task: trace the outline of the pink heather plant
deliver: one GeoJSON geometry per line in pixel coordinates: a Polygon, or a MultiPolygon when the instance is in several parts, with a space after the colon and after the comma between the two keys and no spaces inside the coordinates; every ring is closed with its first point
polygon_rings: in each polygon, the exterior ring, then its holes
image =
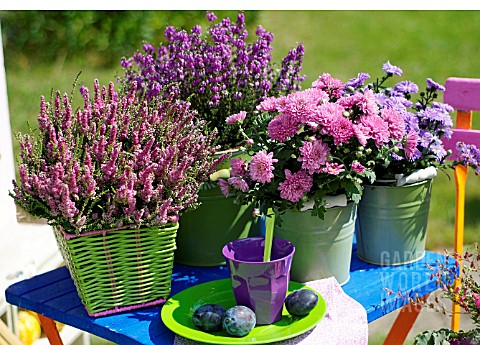
{"type": "Polygon", "coordinates": [[[39,136],[18,134],[21,150],[19,163],[20,183],[13,181],[14,189],[10,194],[20,206],[33,215],[47,219],[51,225],[60,227],[68,233],[78,233],[102,229],[155,226],[178,221],[180,213],[196,206],[197,194],[200,185],[226,156],[215,160],[213,156],[218,148],[213,145],[215,133],[205,133],[205,122],[196,120],[196,113],[190,110],[188,103],[170,98],[161,101],[155,100],[148,102],[138,96],[136,82],[124,86],[123,95],[115,92],[113,82],[104,88],[95,80],[93,94],[85,87],[79,89],[84,101],[83,107],[73,113],[69,97],[57,91],[52,103],[40,99],[39,136]]]}

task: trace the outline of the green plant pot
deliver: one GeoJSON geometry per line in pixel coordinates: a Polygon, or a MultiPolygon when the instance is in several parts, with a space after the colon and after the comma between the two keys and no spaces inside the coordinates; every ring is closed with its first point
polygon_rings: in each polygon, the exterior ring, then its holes
{"type": "Polygon", "coordinates": [[[334,276],[341,286],[350,279],[350,266],[357,206],[352,202],[344,207],[335,207],[327,209],[324,219],[311,216],[310,211],[287,210],[282,217],[282,225],[274,227],[274,235],[289,241],[294,244],[296,251],[292,264],[291,273],[291,281],[305,282],[334,276]]]}
{"type": "Polygon", "coordinates": [[[358,221],[356,229],[357,249],[357,255],[359,259],[371,263],[384,266],[405,264],[420,260],[425,254],[425,241],[431,192],[432,180],[426,180],[421,182],[400,187],[369,185],[365,186],[358,212],[358,221]]]}
{"type": "MultiPolygon", "coordinates": [[[[235,205],[233,197],[226,198],[221,192],[220,188],[216,186],[204,187],[200,190],[198,201],[202,204],[196,209],[182,214],[179,221],[180,229],[177,234],[177,248],[175,252],[175,262],[186,265],[206,267],[224,265],[225,259],[222,254],[222,249],[224,245],[237,239],[258,235],[259,231],[253,217],[254,205],[235,205]]],[[[233,156],[249,157],[239,150],[224,151],[229,152],[233,156]]],[[[225,169],[229,167],[229,159],[226,160],[218,169],[225,169]]]]}

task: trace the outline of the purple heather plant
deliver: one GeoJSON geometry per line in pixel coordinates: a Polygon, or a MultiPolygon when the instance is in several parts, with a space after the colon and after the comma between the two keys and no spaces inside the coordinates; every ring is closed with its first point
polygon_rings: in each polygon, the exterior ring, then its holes
{"type": "Polygon", "coordinates": [[[136,81],[126,85],[121,94],[115,92],[113,83],[103,87],[95,80],[93,94],[84,86],[79,89],[85,104],[74,113],[68,96],[57,91],[52,102],[48,102],[41,96],[38,137],[34,133],[17,136],[21,149],[19,164],[20,183],[13,181],[14,189],[10,194],[20,206],[33,215],[47,219],[51,225],[59,227],[70,233],[80,233],[95,230],[116,228],[160,226],[169,222],[178,222],[180,213],[196,206],[198,188],[225,158],[224,154],[214,160],[214,154],[219,148],[213,145],[216,132],[205,131],[205,121],[200,120],[187,102],[168,97],[162,100],[153,99],[148,101],[138,94],[136,81]]]}
{"type": "MultiPolygon", "coordinates": [[[[202,28],[198,25],[193,27],[190,32],[170,26],[164,32],[166,42],[157,47],[145,43],[142,52],[138,51],[129,58],[123,58],[121,63],[125,73],[123,80],[138,82],[140,92],[144,93],[148,99],[173,94],[177,97],[188,100],[206,122],[209,128],[218,130],[218,142],[222,149],[238,148],[244,144],[244,139],[235,128],[226,124],[225,119],[232,114],[237,114],[241,111],[253,112],[256,106],[268,97],[277,96],[298,90],[305,76],[300,75],[305,48],[301,44],[289,51],[278,68],[273,64],[271,53],[274,36],[259,25],[255,33],[257,38],[251,43],[247,42],[248,32],[246,28],[244,14],[240,12],[235,22],[227,17],[216,23],[217,17],[210,12],[205,15],[210,23],[206,36],[202,32],[202,28]]],[[[244,127],[249,127],[253,120],[251,116],[244,121],[244,127]]]]}

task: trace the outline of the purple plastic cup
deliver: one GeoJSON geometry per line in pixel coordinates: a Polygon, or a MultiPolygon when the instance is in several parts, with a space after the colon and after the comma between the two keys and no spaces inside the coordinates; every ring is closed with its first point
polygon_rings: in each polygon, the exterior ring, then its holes
{"type": "Polygon", "coordinates": [[[282,318],[282,310],[290,279],[290,269],[295,248],[292,243],[280,238],[274,238],[272,244],[271,261],[263,262],[264,245],[265,237],[251,237],[232,241],[223,247],[222,253],[225,258],[230,273],[233,291],[237,304],[249,307],[256,313],[256,325],[271,324],[278,321],[282,318]]]}

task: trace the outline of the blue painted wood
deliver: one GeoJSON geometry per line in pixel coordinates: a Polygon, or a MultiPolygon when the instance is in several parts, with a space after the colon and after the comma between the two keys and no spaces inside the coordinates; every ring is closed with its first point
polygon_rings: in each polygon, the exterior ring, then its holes
{"type": "MultiPolygon", "coordinates": [[[[34,311],[61,322],[68,324],[119,344],[131,345],[146,344],[173,344],[174,334],[163,325],[160,316],[161,307],[150,308],[98,318],[89,317],[78,296],[68,270],[63,267],[14,284],[6,290],[6,300],[11,304],[34,311]]],[[[366,309],[369,322],[389,313],[407,303],[405,299],[399,298],[396,294],[388,295],[387,290],[400,291],[412,297],[415,293],[422,297],[436,289],[435,281],[430,280],[431,271],[427,268],[426,262],[435,267],[446,259],[442,255],[427,251],[423,259],[415,263],[392,267],[383,267],[366,263],[356,258],[355,244],[352,256],[350,281],[343,286],[344,291],[356,300],[366,309]]],[[[226,266],[204,268],[175,265],[172,277],[172,295],[194,285],[213,280],[227,278],[229,275],[226,266]]]]}

